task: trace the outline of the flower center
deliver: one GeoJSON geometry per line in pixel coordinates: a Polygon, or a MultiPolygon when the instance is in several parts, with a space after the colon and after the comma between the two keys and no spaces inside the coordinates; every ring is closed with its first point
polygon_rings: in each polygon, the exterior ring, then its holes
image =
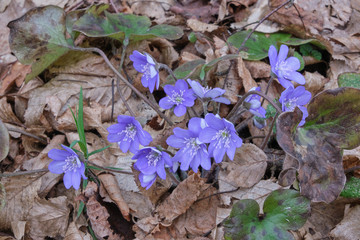
{"type": "Polygon", "coordinates": [[[126,126],[125,130],[122,131],[117,134],[120,134],[125,133],[125,135],[123,139],[123,141],[127,141],[130,140],[130,141],[134,140],[135,137],[137,132],[135,125],[131,123],[130,123],[126,126]]]}
{"type": "Polygon", "coordinates": [[[219,130],[216,134],[212,139],[213,140],[217,140],[216,144],[216,148],[225,147],[225,148],[229,148],[230,138],[231,135],[229,130],[226,127],[225,129],[219,130]]]}
{"type": "Polygon", "coordinates": [[[156,166],[157,162],[160,160],[161,156],[162,155],[154,151],[152,151],[148,154],[147,154],[146,158],[148,159],[148,166],[156,166]]]}
{"type": "Polygon", "coordinates": [[[75,172],[77,168],[79,168],[81,167],[81,163],[78,157],[74,155],[72,155],[70,156],[65,159],[65,163],[67,163],[63,166],[63,170],[64,172],[73,171],[75,172]]]}
{"type": "Polygon", "coordinates": [[[190,156],[193,157],[195,156],[197,152],[200,147],[200,145],[196,142],[196,138],[185,138],[185,139],[184,143],[186,144],[184,150],[184,151],[188,151],[190,152],[190,156]]]}
{"type": "Polygon", "coordinates": [[[298,98],[291,98],[293,99],[288,99],[285,103],[286,112],[287,111],[293,111],[297,105],[296,102],[298,98]]]}
{"type": "Polygon", "coordinates": [[[177,105],[182,104],[184,100],[183,95],[185,91],[186,90],[179,90],[179,92],[173,91],[172,90],[172,94],[173,95],[169,96],[170,102],[171,102],[177,105]]]}

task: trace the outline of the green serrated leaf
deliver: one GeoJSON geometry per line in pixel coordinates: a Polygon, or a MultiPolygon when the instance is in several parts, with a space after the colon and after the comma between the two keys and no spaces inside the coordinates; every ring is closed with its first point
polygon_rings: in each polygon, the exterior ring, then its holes
{"type": "MultiPolygon", "coordinates": [[[[254,32],[249,39],[245,44],[245,48],[240,52],[244,52],[247,54],[242,57],[248,60],[260,60],[266,58],[268,54],[269,47],[272,45],[277,46],[281,42],[286,42],[292,36],[289,34],[283,33],[263,34],[265,33],[254,32]]],[[[247,31],[238,32],[232,35],[228,38],[228,42],[237,48],[239,48],[244,39],[245,39],[250,31],[251,30],[247,31]]]]}
{"type": "MultiPolygon", "coordinates": [[[[277,112],[275,108],[270,104],[268,104],[266,110],[266,118],[271,118],[275,117],[275,116],[277,112]]],[[[277,104],[277,101],[275,101],[275,104],[277,104]]]]}
{"type": "Polygon", "coordinates": [[[304,44],[306,45],[301,45],[299,51],[300,49],[300,53],[304,56],[310,56],[311,54],[312,49],[313,51],[313,46],[312,48],[311,44],[304,44]]]}
{"type": "Polygon", "coordinates": [[[26,76],[26,82],[34,78],[61,56],[69,51],[69,46],[73,46],[72,40],[65,37],[66,30],[65,23],[66,17],[63,9],[55,6],[46,6],[32,9],[20,18],[10,22],[8,26],[10,29],[10,36],[9,40],[11,50],[22,64],[28,65],[32,65],[32,72],[26,76]]]}
{"type": "Polygon", "coordinates": [[[315,59],[320,61],[322,59],[322,55],[321,52],[317,51],[318,50],[314,50],[312,51],[311,52],[311,56],[315,58],[315,59]]]}
{"type": "Polygon", "coordinates": [[[296,71],[302,71],[304,69],[305,63],[304,59],[303,58],[299,53],[295,51],[294,53],[294,57],[298,58],[300,62],[300,68],[296,71]]]}
{"type": "Polygon", "coordinates": [[[138,41],[158,37],[166,38],[170,40],[174,40],[180,38],[183,34],[182,28],[168,25],[157,25],[150,28],[151,22],[149,18],[145,16],[136,16],[138,15],[120,13],[112,14],[106,11],[108,5],[98,5],[90,7],[82,17],[74,24],[73,29],[91,37],[110,37],[121,41],[126,37],[128,37],[130,41],[138,41]]]}
{"type": "Polygon", "coordinates": [[[307,197],[314,201],[320,201],[329,203],[335,200],[343,189],[345,182],[345,176],[342,163],[342,149],[352,149],[360,145],[360,137],[359,133],[360,125],[360,89],[352,88],[340,88],[336,89],[323,91],[312,99],[307,107],[309,115],[304,126],[300,128],[296,127],[302,118],[302,112],[297,108],[292,112],[286,112],[279,115],[277,122],[277,140],[282,149],[299,161],[298,175],[299,183],[302,195],[307,197]]]}
{"type": "Polygon", "coordinates": [[[310,201],[304,197],[301,196],[297,191],[286,189],[281,189],[273,192],[267,197],[264,203],[264,215],[259,215],[259,205],[255,200],[249,199],[241,200],[235,203],[228,219],[224,221],[225,233],[225,239],[229,240],[246,239],[252,240],[263,239],[286,240],[294,238],[287,230],[297,230],[305,223],[310,212],[310,201]]]}
{"type": "Polygon", "coordinates": [[[344,188],[340,195],[340,196],[348,198],[360,198],[360,179],[355,177],[351,177],[349,181],[347,182],[346,183],[344,188]]]}
{"type": "Polygon", "coordinates": [[[338,83],[339,87],[349,87],[360,88],[360,74],[358,73],[343,73],[338,76],[338,83]]]}
{"type": "Polygon", "coordinates": [[[9,149],[9,135],[8,131],[6,127],[0,119],[0,122],[0,157],[0,162],[8,155],[9,149]]]}

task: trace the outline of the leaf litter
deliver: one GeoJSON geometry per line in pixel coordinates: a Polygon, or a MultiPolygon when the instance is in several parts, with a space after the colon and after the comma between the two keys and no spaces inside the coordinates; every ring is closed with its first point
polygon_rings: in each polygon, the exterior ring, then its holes
{"type": "MultiPolygon", "coordinates": [[[[121,239],[223,239],[225,233],[223,223],[229,217],[232,207],[245,199],[254,199],[262,210],[265,199],[273,192],[290,187],[300,189],[300,193],[311,199],[311,216],[302,228],[285,233],[296,237],[350,239],[357,239],[358,200],[343,201],[339,195],[347,179],[341,164],[346,170],[358,166],[359,152],[345,149],[358,146],[357,127],[356,116],[352,115],[329,126],[323,124],[329,106],[341,103],[346,112],[357,111],[357,90],[331,91],[321,91],[338,87],[338,76],[346,72],[359,73],[359,28],[360,8],[356,1],[333,1],[327,5],[317,0],[296,3],[298,11],[293,7],[283,8],[276,12],[257,29],[267,34],[281,29],[292,38],[315,39],[318,43],[312,45],[326,57],[318,61],[305,61],[304,76],[308,80],[305,86],[315,97],[309,105],[309,120],[316,123],[297,130],[299,138],[294,137],[294,130],[287,120],[299,118],[298,112],[281,114],[277,124],[277,142],[273,135],[265,150],[261,149],[262,139],[255,138],[236,151],[234,161],[224,161],[213,170],[217,175],[193,173],[181,177],[181,183],[175,187],[172,179],[159,180],[147,191],[140,186],[136,170],[132,168],[131,154],[123,154],[115,145],[88,159],[103,167],[112,166],[135,174],[133,175],[111,173],[103,169],[91,170],[101,185],[90,182],[84,192],[66,192],[61,182],[61,176],[49,172],[0,178],[5,194],[0,195],[0,235],[7,233],[6,239],[43,239],[47,238],[84,239],[102,238],[121,239]],[[276,141],[286,153],[276,159],[284,164],[281,170],[270,170],[268,150],[276,149],[276,141]],[[115,215],[128,224],[126,231],[120,231],[115,215]],[[81,201],[86,205],[86,211],[76,216],[81,201]],[[347,100],[331,98],[342,94],[346,95],[347,100]],[[323,136],[318,127],[329,130],[323,136]],[[316,116],[318,111],[324,111],[324,115],[316,116]],[[342,138],[344,132],[352,139],[342,138]]],[[[3,44],[0,53],[0,118],[10,135],[1,130],[2,152],[4,157],[0,163],[1,172],[7,174],[46,168],[50,161],[46,152],[66,142],[70,143],[79,138],[69,108],[75,111],[80,85],[84,91],[84,114],[87,143],[90,152],[109,145],[106,128],[112,124],[112,80],[116,84],[116,77],[100,55],[70,51],[72,40],[65,33],[65,19],[70,9],[85,9],[90,4],[64,0],[52,2],[58,7],[32,9],[57,15],[59,21],[50,21],[44,26],[50,34],[50,29],[58,28],[64,33],[49,41],[49,34],[33,41],[34,49],[22,41],[15,44],[26,46],[28,53],[19,58],[27,66],[15,61],[7,41],[10,32],[4,25],[20,17],[32,7],[44,6],[35,0],[21,5],[19,0],[0,4],[0,18],[4,24],[0,40],[3,44]],[[38,54],[37,62],[30,67],[31,57],[38,54]],[[45,141],[30,137],[29,133],[45,141]]],[[[130,33],[131,38],[140,41],[130,43],[125,53],[126,57],[134,50],[149,52],[159,62],[166,63],[174,70],[190,59],[198,62],[174,73],[184,76],[200,77],[200,69],[206,69],[206,77],[211,87],[226,87],[226,96],[233,104],[252,87],[260,85],[264,92],[269,78],[270,66],[267,60],[257,61],[267,56],[267,49],[234,59],[224,60],[208,69],[204,64],[234,52],[233,41],[226,42],[234,27],[241,27],[266,14],[285,1],[244,1],[240,3],[233,1],[205,2],[207,1],[153,2],[148,6],[131,0],[125,1],[100,1],[109,4],[108,12],[134,13],[150,17],[149,22],[130,33]],[[159,24],[169,24],[185,30],[185,36],[176,40],[177,31],[167,33],[160,31],[159,24]],[[191,31],[196,36],[195,44],[187,39],[191,31]],[[235,62],[228,75],[224,75],[231,62],[235,62]],[[144,34],[141,27],[150,28],[151,34],[144,34]]],[[[120,82],[121,94],[158,144],[168,148],[165,140],[174,129],[162,120],[124,84],[120,82]]],[[[111,63],[118,67],[121,56],[121,44],[113,40],[83,36],[82,46],[100,46],[109,53],[111,63]]],[[[133,85],[144,93],[139,74],[133,69],[132,62],[125,58],[123,72],[133,78],[133,85]]],[[[272,132],[269,118],[265,130],[257,130],[250,121],[246,126],[248,137],[255,137],[272,132]]],[[[129,113],[115,88],[113,116],[129,113]]],[[[31,34],[25,22],[10,23],[10,31],[24,28],[23,34],[31,34]]],[[[185,128],[186,117],[176,118],[169,109],[166,113],[180,128],[185,128]]],[[[281,91],[277,82],[268,89],[272,99],[279,98],[281,91]]],[[[165,71],[161,71],[161,86],[171,83],[165,71]]],[[[232,108],[222,105],[218,112],[225,117],[232,108]]],[[[87,30],[80,20],[74,27],[87,35],[87,30]]],[[[123,36],[116,31],[105,33],[123,41],[123,36]]],[[[201,103],[197,102],[193,108],[197,114],[203,113],[201,103]]],[[[83,10],[74,19],[89,17],[83,10]]],[[[155,100],[159,100],[163,94],[162,90],[155,93],[155,100]]],[[[238,123],[250,115],[246,113],[237,119],[238,123]]],[[[276,39],[274,45],[291,40],[276,39]]],[[[207,110],[214,111],[215,107],[209,105],[207,110]]],[[[355,169],[354,176],[359,176],[355,169]]]]}

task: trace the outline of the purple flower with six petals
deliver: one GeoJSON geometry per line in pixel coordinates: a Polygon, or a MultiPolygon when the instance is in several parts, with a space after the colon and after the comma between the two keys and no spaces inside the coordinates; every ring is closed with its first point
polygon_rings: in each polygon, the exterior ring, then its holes
{"type": "Polygon", "coordinates": [[[163,98],[159,101],[159,105],[164,109],[169,109],[175,106],[174,111],[175,115],[179,117],[185,114],[186,112],[186,107],[190,107],[194,105],[195,97],[193,91],[194,90],[188,89],[188,85],[185,80],[179,79],[175,84],[175,86],[170,85],[166,85],[164,88],[165,93],[169,96],[163,98]]]}
{"type": "Polygon", "coordinates": [[[206,144],[201,142],[198,137],[203,128],[206,127],[206,123],[204,119],[194,117],[190,119],[188,126],[188,130],[182,129],[177,127],[173,131],[174,135],[169,136],[166,141],[168,145],[176,148],[180,148],[173,158],[173,161],[177,161],[181,163],[180,170],[186,171],[191,167],[196,174],[197,171],[200,164],[205,170],[209,170],[211,167],[211,161],[208,153],[206,144]]]}
{"type": "Polygon", "coordinates": [[[311,93],[308,91],[304,89],[306,88],[302,86],[298,86],[298,87],[294,89],[294,88],[295,87],[291,86],[287,88],[287,89],[283,91],[279,100],[279,101],[282,105],[282,111],[292,111],[297,107],[301,110],[303,114],[302,119],[299,124],[298,126],[302,126],[305,122],[305,118],[308,116],[308,112],[306,107],[303,107],[310,101],[311,97],[311,93]]]}
{"type": "Polygon", "coordinates": [[[152,141],[152,137],[147,131],[143,130],[140,124],[134,117],[123,115],[118,115],[118,123],[111,126],[107,128],[109,134],[107,138],[109,142],[117,142],[121,150],[125,153],[129,150],[135,154],[139,148],[139,144],[146,146],[152,141]]]}
{"type": "MultiPolygon", "coordinates": [[[[245,99],[245,102],[249,103],[249,111],[253,114],[258,117],[265,118],[266,111],[261,105],[261,100],[260,102],[261,96],[254,94],[252,94],[245,99]]],[[[261,88],[259,87],[254,87],[249,90],[251,91],[261,91],[261,88]]]]}
{"type": "Polygon", "coordinates": [[[60,174],[65,173],[63,179],[64,185],[68,190],[72,185],[76,190],[80,188],[81,177],[84,179],[88,179],[85,175],[85,168],[84,163],[81,162],[77,154],[71,148],[61,145],[65,150],[51,149],[48,153],[48,157],[53,160],[48,166],[49,171],[56,174],[60,174]]]}
{"type": "Polygon", "coordinates": [[[137,152],[131,159],[137,159],[136,163],[134,164],[134,168],[140,172],[139,179],[143,188],[149,189],[156,179],[156,176],[158,176],[162,179],[166,179],[166,174],[165,167],[172,167],[173,165],[172,161],[169,155],[165,152],[160,151],[153,147],[145,147],[137,152]]]}
{"type": "Polygon", "coordinates": [[[154,91],[155,85],[157,90],[159,88],[160,80],[158,71],[156,67],[156,64],[150,55],[144,52],[145,56],[139,52],[135,50],[132,55],[129,56],[129,57],[131,61],[132,59],[134,68],[139,72],[144,73],[141,79],[142,84],[144,87],[148,87],[151,93],[154,91]]]}
{"type": "Polygon", "coordinates": [[[201,142],[210,143],[208,150],[210,156],[214,158],[216,163],[222,162],[225,152],[230,159],[233,160],[235,154],[236,148],[241,147],[242,143],[242,139],[237,135],[234,125],[230,122],[225,119],[221,119],[221,118],[210,113],[205,116],[205,120],[208,126],[200,132],[199,139],[201,142]]]}
{"type": "Polygon", "coordinates": [[[287,45],[281,45],[280,50],[277,56],[277,51],[275,47],[271,45],[268,52],[271,67],[271,71],[277,76],[280,83],[284,88],[287,88],[294,85],[290,81],[294,81],[300,84],[305,84],[305,80],[304,76],[297,71],[300,67],[300,60],[295,57],[291,57],[287,58],[288,53],[289,49],[287,45]]]}
{"type": "Polygon", "coordinates": [[[218,102],[226,104],[230,104],[231,103],[228,99],[224,97],[219,97],[224,94],[226,90],[219,88],[214,88],[212,89],[208,87],[204,88],[199,82],[192,80],[188,79],[187,81],[196,95],[201,99],[209,99],[212,101],[218,102]]]}

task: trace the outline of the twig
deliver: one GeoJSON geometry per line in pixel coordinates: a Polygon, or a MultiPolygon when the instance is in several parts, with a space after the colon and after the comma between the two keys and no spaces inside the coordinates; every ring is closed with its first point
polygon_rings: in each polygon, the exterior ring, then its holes
{"type": "Polygon", "coordinates": [[[7,127],[8,131],[17,132],[22,134],[33,138],[38,140],[42,143],[46,145],[47,144],[48,144],[46,140],[35,135],[19,129],[8,127],[8,129],[7,127]]]}
{"type": "Polygon", "coordinates": [[[114,169],[106,167],[101,166],[97,164],[95,164],[95,163],[88,160],[85,161],[91,165],[106,171],[118,173],[132,175],[134,174],[131,172],[119,170],[114,169]]]}
{"type": "Polygon", "coordinates": [[[167,169],[166,168],[167,174],[170,178],[171,178],[174,183],[174,184],[179,185],[180,183],[180,182],[174,175],[174,174],[167,169]]]}
{"type": "Polygon", "coordinates": [[[112,79],[112,101],[111,116],[111,120],[110,118],[111,124],[113,120],[114,108],[115,103],[114,100],[115,102],[114,97],[115,97],[114,92],[114,87],[115,89],[114,84],[114,79],[112,79]]]}
{"type": "Polygon", "coordinates": [[[261,146],[261,149],[264,150],[264,148],[265,148],[272,133],[274,125],[276,121],[277,117],[279,114],[279,112],[277,112],[274,117],[270,126],[269,132],[266,136],[261,146]]]}
{"type": "Polygon", "coordinates": [[[9,173],[0,173],[0,178],[3,177],[10,177],[17,176],[28,175],[41,173],[45,173],[49,171],[47,168],[45,169],[41,169],[25,171],[9,173]]]}
{"type": "Polygon", "coordinates": [[[176,81],[177,79],[174,73],[171,68],[166,65],[167,64],[157,63],[159,67],[159,69],[163,69],[167,71],[167,73],[171,75],[174,80],[176,81]]]}
{"type": "Polygon", "coordinates": [[[119,73],[109,60],[103,51],[97,48],[85,48],[75,47],[69,46],[69,49],[74,50],[86,52],[95,52],[99,54],[105,61],[105,62],[116,75],[132,90],[143,100],[151,107],[164,119],[170,124],[168,125],[173,125],[173,122],[164,114],[160,111],[159,107],[158,107],[152,103],[136,88],[126,79],[119,73]]]}
{"type": "Polygon", "coordinates": [[[235,192],[239,190],[240,188],[241,187],[237,187],[236,189],[226,191],[220,192],[215,193],[210,195],[196,200],[195,203],[196,203],[205,199],[210,198],[217,195],[221,195],[222,194],[235,192]]]}

